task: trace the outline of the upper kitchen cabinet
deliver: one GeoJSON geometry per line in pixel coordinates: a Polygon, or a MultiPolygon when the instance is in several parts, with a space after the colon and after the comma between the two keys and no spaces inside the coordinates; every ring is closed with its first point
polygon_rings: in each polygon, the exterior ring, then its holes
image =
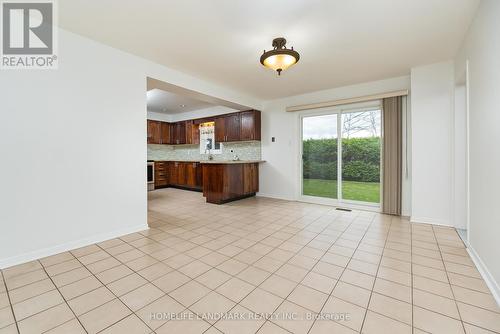
{"type": "Polygon", "coordinates": [[[185,122],[186,126],[186,144],[199,144],[200,142],[199,123],[195,123],[195,121],[193,120],[189,120],[185,122]]]}
{"type": "Polygon", "coordinates": [[[225,142],[239,141],[240,140],[240,132],[241,120],[240,113],[235,113],[237,114],[231,114],[226,117],[225,118],[225,142]]]}
{"type": "Polygon", "coordinates": [[[170,143],[173,144],[186,144],[186,124],[185,120],[180,122],[172,123],[171,126],[171,139],[170,143]]]}
{"type": "Polygon", "coordinates": [[[261,140],[261,112],[256,110],[251,110],[249,111],[245,111],[240,113],[241,120],[240,129],[240,141],[253,140],[261,140]]]}
{"type": "Polygon", "coordinates": [[[161,121],[147,120],[147,143],[150,144],[160,144],[161,142],[161,121]]]}
{"type": "Polygon", "coordinates": [[[160,122],[160,144],[171,144],[171,137],[170,133],[171,131],[171,127],[170,123],[162,122],[160,122]]]}
{"type": "Polygon", "coordinates": [[[226,134],[226,119],[225,115],[222,115],[215,118],[215,135],[214,133],[215,138],[214,138],[216,142],[225,142],[226,134]]]}

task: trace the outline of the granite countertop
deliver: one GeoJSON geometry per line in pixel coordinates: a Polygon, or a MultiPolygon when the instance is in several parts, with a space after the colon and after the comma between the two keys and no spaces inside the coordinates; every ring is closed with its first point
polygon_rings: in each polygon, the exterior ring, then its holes
{"type": "Polygon", "coordinates": [[[262,160],[213,160],[149,160],[147,161],[168,162],[195,162],[205,164],[236,164],[255,163],[262,163],[266,161],[262,160]]]}

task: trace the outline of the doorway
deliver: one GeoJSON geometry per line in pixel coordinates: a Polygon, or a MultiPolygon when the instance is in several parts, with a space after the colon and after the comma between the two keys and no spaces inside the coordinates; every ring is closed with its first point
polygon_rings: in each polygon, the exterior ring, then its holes
{"type": "Polygon", "coordinates": [[[315,114],[306,113],[300,116],[301,134],[301,196],[304,201],[336,205],[355,206],[365,206],[373,208],[380,208],[381,180],[381,112],[380,103],[375,105],[362,108],[350,108],[334,109],[315,114]]]}

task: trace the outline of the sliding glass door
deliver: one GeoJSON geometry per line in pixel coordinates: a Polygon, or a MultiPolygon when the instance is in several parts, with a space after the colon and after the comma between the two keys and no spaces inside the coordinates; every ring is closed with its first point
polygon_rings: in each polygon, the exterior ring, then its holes
{"type": "Polygon", "coordinates": [[[381,116],[380,107],[360,110],[340,110],[326,114],[302,117],[302,195],[306,197],[333,199],[337,202],[372,205],[379,205],[380,201],[381,116]]]}
{"type": "Polygon", "coordinates": [[[338,199],[337,169],[338,163],[338,122],[336,113],[331,115],[325,115],[306,117],[302,118],[302,164],[303,178],[302,182],[303,188],[303,195],[338,199]]]}

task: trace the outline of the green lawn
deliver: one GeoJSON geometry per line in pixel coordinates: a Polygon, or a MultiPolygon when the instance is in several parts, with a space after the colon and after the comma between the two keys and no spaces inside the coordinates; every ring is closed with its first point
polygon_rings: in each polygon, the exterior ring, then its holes
{"type": "MultiPolygon", "coordinates": [[[[375,182],[366,182],[344,181],[342,182],[343,188],[343,199],[377,203],[380,203],[380,184],[375,182]]],[[[337,181],[333,180],[309,179],[303,179],[303,194],[305,195],[333,198],[337,198],[337,181]]]]}

